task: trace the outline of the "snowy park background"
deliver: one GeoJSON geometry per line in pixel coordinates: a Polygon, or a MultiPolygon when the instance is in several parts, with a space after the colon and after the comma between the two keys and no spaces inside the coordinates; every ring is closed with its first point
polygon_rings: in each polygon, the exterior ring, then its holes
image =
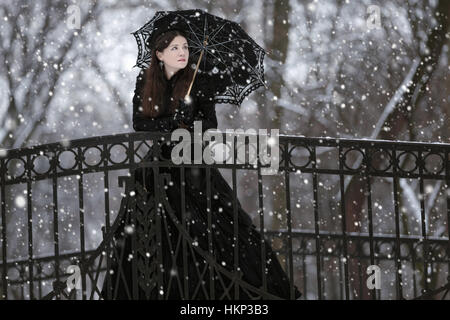
{"type": "MultiPolygon", "coordinates": [[[[134,68],[137,54],[136,40],[131,33],[146,23],[157,11],[198,8],[237,22],[268,52],[264,61],[265,73],[268,89],[259,88],[244,101],[241,108],[224,104],[216,105],[219,128],[279,128],[281,134],[314,137],[373,139],[450,143],[450,23],[439,19],[443,13],[450,15],[450,7],[445,0],[311,0],[307,0],[147,1],[115,0],[96,1],[45,1],[3,0],[0,5],[0,156],[4,156],[11,149],[91,137],[132,132],[132,99],[138,68],[134,68]]],[[[28,252],[27,243],[26,186],[16,185],[6,190],[7,211],[8,259],[26,259],[28,252]]],[[[78,202],[72,194],[79,187],[76,179],[60,179],[58,186],[60,190],[59,206],[60,253],[79,250],[78,202]]],[[[51,180],[33,184],[34,218],[33,231],[36,257],[53,254],[52,235],[51,180]]],[[[101,240],[101,228],[105,213],[102,173],[86,175],[83,183],[85,198],[86,249],[94,249],[101,240]]],[[[448,238],[445,184],[436,181],[426,185],[427,202],[427,219],[430,235],[448,238]]],[[[403,231],[409,234],[420,234],[418,182],[411,179],[401,179],[403,231]]],[[[299,175],[293,183],[299,196],[294,207],[295,228],[314,229],[311,195],[311,175],[299,175]]],[[[274,229],[284,226],[282,217],[285,211],[283,177],[266,177],[266,217],[274,229]]],[[[339,191],[333,178],[321,177],[320,213],[324,230],[334,231],[339,200],[331,197],[339,191]]],[[[382,190],[389,182],[380,180],[374,191],[376,232],[393,233],[391,205],[382,190]]],[[[238,197],[246,210],[257,220],[258,194],[254,174],[238,172],[238,197]]],[[[123,175],[124,171],[111,175],[111,214],[115,215],[121,198],[116,176],[123,175]]],[[[383,286],[390,287],[392,278],[388,274],[383,286]]],[[[382,298],[392,298],[395,293],[388,293],[382,298]]],[[[323,165],[327,166],[327,157],[324,152],[323,165]]],[[[229,172],[222,172],[229,178],[229,172]]]]}

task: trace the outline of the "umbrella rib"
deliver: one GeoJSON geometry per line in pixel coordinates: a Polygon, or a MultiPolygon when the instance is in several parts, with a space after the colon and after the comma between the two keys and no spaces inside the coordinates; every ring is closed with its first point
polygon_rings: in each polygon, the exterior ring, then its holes
{"type": "Polygon", "coordinates": [[[207,23],[207,16],[205,15],[204,23],[203,34],[203,39],[207,38],[206,37],[207,23]]]}
{"type": "MultiPolygon", "coordinates": [[[[229,48],[225,46],[224,47],[230,50],[229,52],[220,50],[218,49],[214,49],[218,52],[227,53],[231,52],[234,53],[243,60],[245,59],[240,55],[236,53],[229,48]]],[[[251,64],[246,63],[247,65],[248,66],[253,70],[255,74],[262,83],[263,83],[263,82],[259,75],[257,70],[250,65],[251,64]]],[[[259,61],[258,59],[258,63],[259,65],[259,61]]]]}
{"type": "Polygon", "coordinates": [[[193,45],[190,47],[195,48],[199,50],[197,50],[191,54],[194,55],[203,50],[205,51],[205,62],[206,60],[206,55],[207,51],[206,47],[205,49],[201,46],[195,46],[193,45]]]}
{"type": "Polygon", "coordinates": [[[234,42],[238,40],[244,41],[251,44],[251,42],[247,39],[241,38],[237,38],[239,39],[235,39],[222,42],[217,42],[214,44],[209,45],[211,46],[215,46],[231,42],[234,42]]]}
{"type": "MultiPolygon", "coordinates": [[[[204,48],[205,58],[203,67],[205,68],[206,66],[207,52],[206,48],[208,44],[209,40],[208,38],[208,42],[205,44],[203,41],[202,46],[202,51],[204,48]]],[[[205,41],[206,36],[207,26],[207,15],[205,15],[203,33],[203,38],[205,41]]]]}
{"type": "MultiPolygon", "coordinates": [[[[226,66],[224,67],[228,67],[228,65],[227,65],[222,61],[220,60],[223,59],[225,61],[222,57],[221,55],[219,59],[218,57],[219,62],[220,62],[226,66]]],[[[210,53],[213,57],[217,58],[217,56],[216,56],[212,53],[210,51],[210,53]]]]}
{"type": "Polygon", "coordinates": [[[196,53],[201,51],[203,49],[200,49],[192,53],[192,55],[195,55],[196,53]]]}
{"type": "MultiPolygon", "coordinates": [[[[220,63],[221,63],[226,67],[227,67],[229,66],[222,61],[223,59],[225,62],[225,58],[224,60],[223,58],[220,54],[220,57],[215,56],[213,53],[209,52],[213,57],[217,58],[220,63]]],[[[237,83],[233,80],[235,79],[232,79],[234,83],[235,84],[237,83]]],[[[209,50],[205,50],[206,54],[208,51],[209,50]]],[[[195,54],[194,52],[193,54],[195,54]]],[[[206,62],[206,59],[205,60],[206,62]]]]}
{"type": "MultiPolygon", "coordinates": [[[[230,77],[232,80],[233,84],[237,85],[235,84],[237,84],[236,81],[235,81],[233,76],[231,72],[230,73],[230,77]]],[[[219,59],[219,62],[223,63],[227,68],[227,65],[219,59]]],[[[220,54],[220,58],[224,60],[225,61],[225,59],[223,59],[223,58],[220,54]]],[[[211,53],[211,55],[212,55],[217,58],[214,54],[211,53]]]]}
{"type": "MultiPolygon", "coordinates": [[[[193,32],[189,32],[193,34],[194,34],[198,42],[195,41],[195,39],[191,39],[193,44],[199,45],[198,46],[199,48],[203,48],[203,42],[201,42],[201,40],[196,36],[198,35],[203,36],[203,34],[197,34],[193,32]]],[[[196,46],[192,45],[190,46],[194,47],[196,46]]]]}
{"type": "Polygon", "coordinates": [[[216,32],[216,30],[211,33],[211,34],[212,35],[210,40],[211,42],[214,38],[225,25],[229,23],[229,21],[225,22],[216,32]]]}
{"type": "Polygon", "coordinates": [[[198,49],[199,50],[197,50],[191,54],[194,55],[203,50],[205,51],[205,62],[206,60],[207,48],[204,49],[203,46],[196,46],[192,45],[191,47],[198,49]]]}
{"type": "MultiPolygon", "coordinates": [[[[235,54],[242,59],[244,58],[230,48],[224,45],[225,43],[232,42],[239,40],[244,41],[251,44],[251,42],[247,39],[240,38],[238,39],[229,40],[227,41],[219,43],[220,42],[218,42],[214,44],[211,44],[210,47],[214,46],[215,47],[221,45],[228,49],[230,51],[222,51],[218,49],[213,49],[216,50],[223,53],[233,53],[235,54]]],[[[247,64],[255,73],[257,72],[252,66],[247,63],[247,64]]]]}
{"type": "MultiPolygon", "coordinates": [[[[223,61],[227,61],[220,55],[220,53],[224,53],[227,54],[231,52],[232,53],[234,53],[243,60],[243,57],[240,55],[236,53],[229,48],[225,46],[224,47],[230,50],[229,52],[217,49],[213,49],[219,54],[220,58],[220,59],[210,51],[209,52],[213,57],[218,58],[219,62],[221,62],[227,69],[228,65],[223,61]],[[221,59],[223,60],[222,62],[221,59]]],[[[254,72],[256,76],[259,80],[262,84],[263,82],[258,73],[257,70],[247,63],[246,63],[254,72]]],[[[234,84],[236,84],[236,82],[233,77],[232,75],[230,76],[234,84]]],[[[204,52],[208,52],[207,48],[204,52]]]]}
{"type": "Polygon", "coordinates": [[[197,50],[197,48],[204,49],[200,46],[191,45],[190,47],[192,48],[196,48],[197,50]]]}
{"type": "MultiPolygon", "coordinates": [[[[190,23],[186,22],[185,22],[188,26],[191,31],[192,35],[193,33],[197,39],[198,42],[201,43],[200,39],[197,36],[197,35],[193,29],[191,28],[190,23]]],[[[185,20],[186,21],[188,21],[185,17],[179,14],[176,15],[178,16],[185,20]]]]}

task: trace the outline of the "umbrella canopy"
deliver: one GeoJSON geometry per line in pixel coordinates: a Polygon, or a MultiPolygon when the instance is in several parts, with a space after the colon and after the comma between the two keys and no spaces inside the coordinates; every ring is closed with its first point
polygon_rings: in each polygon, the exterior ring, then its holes
{"type": "Polygon", "coordinates": [[[190,50],[189,54],[198,62],[191,67],[196,69],[193,82],[197,73],[207,76],[208,88],[202,88],[204,92],[213,97],[216,103],[230,103],[240,106],[245,97],[260,86],[265,86],[263,61],[266,52],[236,23],[216,16],[199,9],[193,10],[169,11],[158,11],[152,19],[138,30],[132,33],[135,37],[138,45],[138,56],[136,66],[143,68],[148,68],[152,62],[151,55],[155,39],[164,32],[175,29],[182,30],[186,35],[190,50]]]}

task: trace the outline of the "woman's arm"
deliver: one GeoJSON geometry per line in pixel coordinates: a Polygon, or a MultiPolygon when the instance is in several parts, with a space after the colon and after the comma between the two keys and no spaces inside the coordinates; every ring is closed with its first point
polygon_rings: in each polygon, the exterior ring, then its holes
{"type": "MultiPolygon", "coordinates": [[[[202,130],[203,132],[209,129],[213,129],[217,128],[218,124],[215,108],[215,103],[210,99],[206,99],[199,97],[198,102],[197,111],[194,117],[194,121],[202,121],[202,130]]],[[[194,122],[187,128],[190,130],[194,130],[194,122]]]]}
{"type": "Polygon", "coordinates": [[[137,77],[136,82],[136,87],[134,92],[133,103],[133,115],[132,119],[133,123],[133,127],[135,131],[156,131],[169,132],[174,129],[179,127],[178,121],[174,120],[172,116],[168,116],[153,118],[144,116],[142,112],[142,95],[144,83],[144,74],[142,70],[137,77]]]}
{"type": "MultiPolygon", "coordinates": [[[[217,128],[218,124],[215,108],[215,103],[212,96],[211,98],[209,95],[205,96],[202,92],[202,88],[206,88],[209,84],[206,78],[199,76],[197,80],[196,87],[197,92],[195,96],[196,109],[196,113],[194,115],[194,121],[202,121],[202,130],[203,132],[209,129],[213,129],[217,128]]],[[[189,131],[194,129],[194,122],[188,127],[189,131]]]]}

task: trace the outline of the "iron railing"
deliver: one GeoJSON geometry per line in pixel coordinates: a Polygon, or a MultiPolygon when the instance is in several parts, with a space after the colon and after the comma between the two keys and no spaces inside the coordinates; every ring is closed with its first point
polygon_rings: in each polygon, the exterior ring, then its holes
{"type": "MultiPolygon", "coordinates": [[[[256,227],[272,246],[291,281],[291,298],[294,297],[294,283],[303,294],[302,299],[448,299],[450,263],[449,255],[450,187],[450,144],[347,139],[315,138],[279,135],[279,173],[275,176],[261,176],[261,162],[255,166],[248,164],[188,164],[174,165],[170,159],[161,159],[145,156],[150,149],[170,139],[170,134],[139,132],[133,133],[67,141],[8,151],[0,160],[1,233],[0,292],[3,299],[98,299],[103,286],[109,299],[114,297],[117,284],[111,283],[112,253],[117,250],[119,222],[124,219],[144,226],[145,231],[131,233],[133,253],[133,286],[128,293],[130,298],[136,298],[143,287],[146,298],[167,299],[170,289],[161,287],[162,278],[157,262],[169,253],[159,252],[150,238],[157,239],[166,220],[177,226],[180,246],[177,255],[195,254],[206,262],[200,278],[210,280],[206,286],[199,285],[195,291],[211,299],[239,298],[240,290],[260,298],[278,298],[265,291],[267,283],[265,278],[260,289],[243,282],[238,271],[225,268],[215,259],[212,252],[194,246],[183,219],[179,221],[171,205],[165,199],[164,180],[171,178],[158,170],[172,166],[179,167],[183,171],[190,167],[218,168],[225,174],[230,174],[233,193],[233,209],[237,211],[238,171],[254,178],[255,193],[247,197],[256,201],[245,203],[256,227]],[[154,189],[155,197],[150,199],[135,173],[145,167],[155,173],[154,189]],[[68,265],[79,266],[82,290],[67,291],[68,265]],[[381,289],[368,289],[367,266],[378,266],[381,273],[381,289]],[[214,295],[215,281],[226,287],[225,295],[218,297],[214,295]],[[113,175],[118,177],[119,187],[115,186],[113,175]],[[268,184],[276,181],[277,191],[268,184]],[[274,192],[276,197],[271,202],[267,200],[274,192]],[[146,275],[145,270],[154,270],[146,275]]],[[[188,280],[178,278],[180,294],[188,294],[188,280]]],[[[207,183],[206,194],[211,197],[211,184],[207,183]]]]}

